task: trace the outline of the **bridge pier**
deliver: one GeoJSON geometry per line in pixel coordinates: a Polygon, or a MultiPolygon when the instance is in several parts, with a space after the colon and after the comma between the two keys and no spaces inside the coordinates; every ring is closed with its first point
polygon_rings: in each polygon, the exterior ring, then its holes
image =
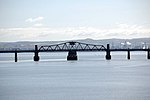
{"type": "Polygon", "coordinates": [[[130,60],[130,51],[128,47],[127,55],[127,59],[130,60]]]}
{"type": "Polygon", "coordinates": [[[147,55],[147,59],[150,59],[150,49],[148,47],[147,55]]]}
{"type": "Polygon", "coordinates": [[[40,58],[39,57],[38,52],[39,54],[38,50],[38,46],[36,44],[35,46],[34,57],[34,61],[39,61],[40,58]]]}
{"type": "Polygon", "coordinates": [[[67,60],[77,60],[77,52],[74,50],[69,50],[67,58],[67,60]]]}
{"type": "Polygon", "coordinates": [[[106,55],[106,60],[110,60],[111,58],[110,52],[110,48],[109,44],[107,44],[106,55]]]}
{"type": "Polygon", "coordinates": [[[15,49],[15,62],[17,62],[17,51],[15,49]]]}

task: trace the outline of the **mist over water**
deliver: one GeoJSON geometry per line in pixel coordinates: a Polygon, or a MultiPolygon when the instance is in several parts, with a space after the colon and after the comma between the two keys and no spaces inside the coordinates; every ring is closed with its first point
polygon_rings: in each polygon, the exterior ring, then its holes
{"type": "Polygon", "coordinates": [[[131,60],[127,60],[126,52],[111,52],[112,56],[112,60],[105,60],[105,52],[78,52],[78,61],[66,61],[67,51],[62,53],[40,53],[40,62],[33,62],[33,53],[29,54],[23,53],[18,54],[18,61],[16,64],[14,61],[14,54],[0,54],[0,100],[149,100],[150,96],[150,60],[147,60],[146,56],[146,52],[131,52],[131,60]]]}

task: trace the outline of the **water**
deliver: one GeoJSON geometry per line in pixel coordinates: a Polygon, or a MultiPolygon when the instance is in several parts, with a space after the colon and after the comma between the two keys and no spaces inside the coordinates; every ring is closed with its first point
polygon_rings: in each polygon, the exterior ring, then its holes
{"type": "Polygon", "coordinates": [[[100,52],[89,53],[85,52],[78,52],[79,61],[66,61],[67,53],[40,53],[41,60],[38,62],[33,62],[33,54],[19,54],[19,62],[15,63],[14,60],[14,54],[0,54],[0,100],[150,100],[150,60],[146,59],[146,52],[131,52],[131,60],[126,60],[126,52],[112,52],[112,60],[109,61],[105,60],[105,52],[98,53],[100,52]]]}

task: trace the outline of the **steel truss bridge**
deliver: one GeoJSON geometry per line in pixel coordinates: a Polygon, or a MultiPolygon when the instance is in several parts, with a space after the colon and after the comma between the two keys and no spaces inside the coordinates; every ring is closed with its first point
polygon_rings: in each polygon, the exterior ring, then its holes
{"type": "Polygon", "coordinates": [[[47,45],[43,45],[41,46],[35,45],[35,49],[33,50],[23,50],[19,49],[6,51],[0,51],[0,53],[15,53],[15,62],[17,62],[17,53],[32,52],[34,53],[34,61],[39,61],[39,57],[40,58],[38,54],[40,52],[61,52],[65,51],[63,52],[68,52],[67,60],[77,60],[77,53],[75,52],[80,51],[104,51],[106,52],[106,56],[105,56],[107,60],[110,60],[111,59],[111,55],[110,52],[115,51],[127,51],[127,59],[130,59],[130,51],[146,51],[147,53],[147,59],[150,59],[150,49],[110,49],[110,47],[108,43],[106,48],[104,45],[97,45],[84,43],[71,41],[70,42],[60,43],[61,44],[47,45]]]}
{"type": "Polygon", "coordinates": [[[72,42],[74,41],[70,42],[62,43],[54,45],[49,45],[41,46],[39,49],[39,51],[69,51],[73,50],[78,51],[105,51],[106,49],[103,45],[99,45],[89,44],[77,42],[72,42]]]}

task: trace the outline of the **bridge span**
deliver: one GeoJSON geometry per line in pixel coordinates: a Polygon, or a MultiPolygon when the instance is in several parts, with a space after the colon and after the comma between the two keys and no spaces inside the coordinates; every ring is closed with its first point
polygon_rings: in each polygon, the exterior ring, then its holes
{"type": "Polygon", "coordinates": [[[33,50],[14,50],[4,51],[0,51],[0,53],[15,53],[15,62],[17,62],[17,53],[22,53],[33,52],[34,54],[34,61],[38,61],[40,60],[39,53],[40,52],[68,52],[67,60],[76,60],[78,59],[77,55],[77,51],[87,52],[88,51],[93,52],[98,51],[102,51],[106,52],[106,57],[105,55],[106,60],[110,60],[111,59],[111,55],[110,52],[121,51],[126,51],[127,53],[127,59],[130,59],[130,51],[146,51],[147,53],[147,59],[150,59],[150,49],[110,49],[110,47],[108,43],[106,48],[104,45],[99,45],[89,44],[77,42],[71,41],[72,42],[67,42],[58,44],[50,45],[43,45],[41,46],[35,45],[35,49],[33,50]]]}

